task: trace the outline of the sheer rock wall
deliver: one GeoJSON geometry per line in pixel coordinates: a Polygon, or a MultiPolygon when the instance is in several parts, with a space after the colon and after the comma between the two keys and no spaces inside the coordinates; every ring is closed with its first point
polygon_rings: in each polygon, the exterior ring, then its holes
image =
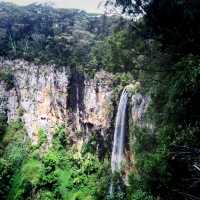
{"type": "Polygon", "coordinates": [[[0,70],[3,72],[12,73],[14,85],[11,89],[6,88],[6,84],[4,80],[0,80],[0,112],[6,115],[8,122],[16,119],[20,117],[24,122],[29,136],[34,144],[38,142],[38,130],[42,128],[46,131],[49,143],[51,142],[52,134],[56,125],[61,124],[65,124],[71,130],[70,134],[74,135],[75,139],[76,132],[81,132],[87,135],[91,130],[106,134],[110,128],[113,115],[112,94],[112,75],[102,71],[97,73],[94,78],[87,78],[82,74],[78,74],[68,67],[60,67],[53,65],[38,65],[22,60],[9,60],[1,59],[0,70]]]}

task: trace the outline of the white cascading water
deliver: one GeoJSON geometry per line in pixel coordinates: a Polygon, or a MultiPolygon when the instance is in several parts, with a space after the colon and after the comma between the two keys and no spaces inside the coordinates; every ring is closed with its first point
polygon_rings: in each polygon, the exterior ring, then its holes
{"type": "Polygon", "coordinates": [[[120,100],[118,107],[117,115],[115,124],[114,139],[112,151],[111,164],[112,173],[116,172],[117,171],[119,172],[121,169],[122,162],[124,157],[124,145],[126,126],[126,115],[128,99],[128,94],[126,90],[127,89],[124,89],[121,95],[120,100]]]}
{"type": "MultiPolygon", "coordinates": [[[[119,102],[116,120],[115,126],[114,139],[112,151],[111,164],[112,173],[119,172],[121,171],[122,165],[124,158],[124,152],[125,138],[127,121],[126,116],[128,101],[128,93],[125,88],[122,93],[120,98],[120,102],[119,102]]],[[[139,126],[143,127],[147,127],[151,129],[153,129],[153,125],[151,123],[147,123],[143,118],[149,104],[150,100],[151,99],[147,96],[143,96],[139,93],[132,96],[131,103],[132,110],[131,114],[132,114],[133,123],[137,123],[139,126]]],[[[114,188],[114,182],[112,181],[110,185],[109,191],[109,195],[113,198],[114,188]]]]}

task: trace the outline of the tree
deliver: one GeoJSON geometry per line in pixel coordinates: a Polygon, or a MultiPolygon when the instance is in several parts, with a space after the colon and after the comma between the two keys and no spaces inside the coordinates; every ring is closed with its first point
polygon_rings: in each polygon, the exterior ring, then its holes
{"type": "MultiPolygon", "coordinates": [[[[144,52],[145,58],[143,64],[138,67],[150,70],[144,70],[144,75],[140,82],[147,82],[146,87],[147,91],[150,91],[151,99],[151,106],[149,109],[149,115],[155,126],[155,146],[147,152],[144,158],[144,148],[140,148],[139,152],[134,152],[137,163],[140,181],[140,186],[145,186],[145,192],[151,192],[154,196],[160,199],[170,200],[199,199],[199,170],[195,167],[199,162],[199,151],[193,155],[192,149],[200,149],[200,145],[199,130],[200,126],[199,121],[200,111],[198,103],[200,99],[200,41],[199,37],[200,31],[200,26],[198,22],[200,17],[200,1],[196,0],[154,0],[148,1],[116,0],[116,6],[123,7],[123,11],[130,15],[134,14],[143,21],[144,25],[143,33],[144,40],[152,42],[147,50],[149,51],[149,58],[144,52]],[[160,56],[159,59],[152,49],[156,49],[160,56]],[[147,83],[149,76],[153,81],[147,83]],[[157,48],[155,44],[159,44],[157,48]]],[[[140,141],[137,140],[139,146],[145,143],[144,140],[140,141]]],[[[129,185],[134,189],[135,180],[129,185]]],[[[138,146],[134,142],[134,147],[138,146]]],[[[144,199],[144,197],[139,198],[144,199]]]]}
{"type": "MultiPolygon", "coordinates": [[[[200,46],[200,40],[197,33],[200,31],[200,26],[198,22],[200,17],[200,0],[190,0],[192,1],[184,0],[115,0],[115,5],[123,8],[123,12],[127,13],[130,15],[135,14],[133,15],[139,17],[144,17],[146,25],[148,29],[148,37],[154,38],[162,43],[164,49],[166,49],[170,52],[179,56],[184,55],[189,53],[198,54],[200,46]]],[[[110,3],[114,1],[107,1],[110,3]]]]}
{"type": "Polygon", "coordinates": [[[120,7],[122,8],[122,12],[125,13],[129,13],[127,14],[132,15],[136,16],[141,14],[145,14],[146,12],[146,6],[148,6],[148,4],[152,1],[150,0],[113,0],[115,1],[111,0],[107,0],[109,1],[106,1],[106,5],[110,5],[110,4],[115,6],[120,7]]]}

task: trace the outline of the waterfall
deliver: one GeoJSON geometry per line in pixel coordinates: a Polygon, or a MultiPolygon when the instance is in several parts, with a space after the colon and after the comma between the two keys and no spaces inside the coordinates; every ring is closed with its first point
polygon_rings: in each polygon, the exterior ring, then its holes
{"type": "Polygon", "coordinates": [[[124,152],[125,129],[126,131],[126,114],[128,99],[128,94],[126,90],[127,89],[124,89],[121,95],[116,118],[114,135],[114,139],[112,151],[111,164],[112,173],[116,172],[121,170],[121,167],[124,155],[123,150],[124,152]]]}
{"type": "MultiPolygon", "coordinates": [[[[112,173],[119,172],[122,170],[122,166],[124,159],[124,152],[125,138],[127,122],[128,119],[126,118],[127,114],[128,96],[127,86],[123,91],[121,95],[120,100],[118,107],[115,125],[114,138],[112,150],[111,165],[112,173]]],[[[150,101],[150,98],[147,96],[142,95],[142,94],[137,93],[132,96],[131,101],[131,108],[132,106],[131,112],[133,123],[137,124],[142,127],[147,127],[151,128],[152,127],[151,123],[147,123],[144,119],[144,115],[146,111],[150,101]]],[[[109,189],[109,199],[111,196],[111,199],[115,199],[115,194],[116,194],[121,191],[123,191],[123,182],[121,186],[120,184],[120,180],[124,181],[122,177],[118,177],[117,179],[111,181],[109,189]]]]}

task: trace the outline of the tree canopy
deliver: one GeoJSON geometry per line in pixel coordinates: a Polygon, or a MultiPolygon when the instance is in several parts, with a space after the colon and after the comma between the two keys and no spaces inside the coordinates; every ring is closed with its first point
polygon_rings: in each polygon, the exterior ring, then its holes
{"type": "Polygon", "coordinates": [[[119,20],[119,17],[107,17],[103,15],[89,14],[83,11],[74,9],[55,9],[49,6],[33,4],[22,7],[7,3],[0,3],[0,48],[1,46],[0,56],[4,56],[12,58],[22,58],[36,62],[51,63],[55,63],[64,65],[85,64],[89,59],[88,55],[92,46],[98,41],[100,41],[105,37],[112,34],[113,30],[117,28],[119,24],[123,26],[127,22],[124,20],[119,20]]]}

